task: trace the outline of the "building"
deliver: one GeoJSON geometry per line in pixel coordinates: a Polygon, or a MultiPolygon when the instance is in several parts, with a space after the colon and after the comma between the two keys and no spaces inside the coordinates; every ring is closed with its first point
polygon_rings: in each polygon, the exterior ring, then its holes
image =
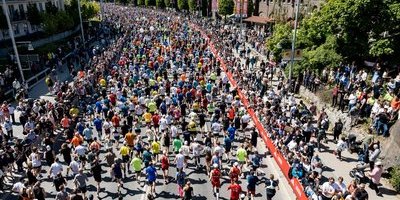
{"type": "MultiPolygon", "coordinates": [[[[37,32],[40,28],[31,25],[27,19],[27,8],[29,4],[35,4],[38,9],[41,12],[45,11],[45,4],[50,1],[60,10],[65,10],[64,4],[64,0],[5,0],[8,7],[10,19],[12,25],[14,30],[15,37],[23,36],[32,33],[37,32]]],[[[0,40],[7,39],[9,38],[9,34],[8,29],[0,31],[0,40]]]]}
{"type": "MultiPolygon", "coordinates": [[[[295,15],[295,11],[296,7],[294,5],[297,0],[260,0],[260,4],[259,8],[260,16],[267,17],[271,18],[275,20],[283,20],[294,19],[295,15]]],[[[307,14],[311,13],[314,9],[319,9],[324,1],[325,0],[300,0],[300,8],[299,12],[303,14],[307,14]]]]}

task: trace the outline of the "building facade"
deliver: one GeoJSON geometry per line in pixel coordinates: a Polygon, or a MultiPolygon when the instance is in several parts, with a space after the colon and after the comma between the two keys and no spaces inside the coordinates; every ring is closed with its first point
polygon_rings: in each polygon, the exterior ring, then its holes
{"type": "MultiPolygon", "coordinates": [[[[260,4],[259,8],[260,16],[267,17],[271,18],[275,20],[283,20],[294,19],[295,15],[296,8],[295,3],[298,0],[260,0],[260,4]]],[[[299,0],[300,2],[300,6],[299,11],[302,15],[306,15],[310,13],[316,9],[319,9],[324,1],[325,0],[299,0]]]]}
{"type": "MultiPolygon", "coordinates": [[[[64,4],[64,0],[6,0],[6,4],[8,8],[10,20],[13,28],[15,37],[18,37],[30,34],[39,31],[39,27],[31,26],[27,18],[27,8],[29,4],[35,4],[40,13],[41,12],[45,11],[45,4],[50,1],[54,5],[60,10],[65,10],[64,4]]],[[[9,34],[8,29],[0,31],[0,40],[7,39],[10,37],[9,34]]]]}

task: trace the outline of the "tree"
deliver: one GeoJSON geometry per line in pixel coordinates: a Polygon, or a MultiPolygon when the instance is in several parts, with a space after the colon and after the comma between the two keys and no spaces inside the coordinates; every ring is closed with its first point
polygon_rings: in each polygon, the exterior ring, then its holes
{"type": "Polygon", "coordinates": [[[74,22],[74,26],[78,25],[80,23],[78,7],[78,3],[77,0],[71,0],[68,2],[69,3],[65,5],[65,9],[67,13],[71,16],[72,16],[73,22],[74,22]]]}
{"type": "Polygon", "coordinates": [[[41,17],[40,13],[36,5],[37,4],[33,4],[29,3],[27,6],[27,18],[31,25],[36,25],[34,26],[40,25],[43,21],[41,17]]]}
{"type": "Polygon", "coordinates": [[[188,10],[188,0],[178,0],[178,2],[177,2],[179,10],[188,10]]]}
{"type": "Polygon", "coordinates": [[[156,7],[159,8],[164,8],[165,7],[164,0],[156,0],[156,7]]]}
{"type": "Polygon", "coordinates": [[[266,43],[267,49],[268,49],[273,53],[274,59],[279,62],[282,56],[283,55],[281,55],[284,49],[289,49],[291,45],[291,35],[292,37],[291,31],[291,27],[289,23],[277,23],[274,27],[274,31],[272,36],[268,38],[266,43]]]}
{"type": "Polygon", "coordinates": [[[53,15],[57,13],[58,11],[58,9],[51,1],[47,1],[45,4],[46,13],[53,14],[53,15]]]}
{"type": "Polygon", "coordinates": [[[100,11],[100,7],[99,3],[95,2],[83,1],[81,5],[82,14],[82,18],[86,20],[95,17],[100,11]]]}
{"type": "Polygon", "coordinates": [[[156,6],[156,2],[155,1],[157,0],[145,0],[145,3],[146,7],[149,6],[156,6]]]}
{"type": "Polygon", "coordinates": [[[145,4],[145,0],[138,0],[137,3],[138,6],[144,6],[145,4]]]}
{"type": "Polygon", "coordinates": [[[164,0],[164,5],[167,7],[171,7],[171,0],[164,0]]]}
{"type": "Polygon", "coordinates": [[[198,4],[198,0],[188,0],[188,6],[190,11],[193,12],[197,10],[198,9],[198,5],[196,4],[198,4]]]}
{"type": "Polygon", "coordinates": [[[253,16],[253,13],[255,9],[254,10],[254,5],[253,0],[248,0],[247,11],[247,15],[248,17],[253,16]]]}
{"type": "Polygon", "coordinates": [[[57,31],[58,26],[57,24],[57,20],[54,16],[54,15],[48,13],[44,13],[42,14],[43,22],[43,28],[45,32],[49,35],[55,34],[57,31]]]}
{"type": "Polygon", "coordinates": [[[232,0],[219,0],[218,3],[218,9],[219,14],[224,16],[226,21],[226,16],[229,15],[233,14],[234,9],[235,5],[234,1],[232,0]]]}
{"type": "Polygon", "coordinates": [[[115,0],[116,2],[120,4],[125,5],[128,3],[128,0],[115,0]]]}

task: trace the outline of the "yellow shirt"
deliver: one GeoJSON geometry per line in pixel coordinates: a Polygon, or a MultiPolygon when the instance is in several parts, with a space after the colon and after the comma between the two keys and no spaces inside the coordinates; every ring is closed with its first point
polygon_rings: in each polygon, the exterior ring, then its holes
{"type": "Polygon", "coordinates": [[[125,156],[129,155],[129,151],[130,151],[129,147],[128,147],[124,145],[125,146],[122,146],[120,150],[120,154],[123,156],[125,156]]]}
{"type": "Polygon", "coordinates": [[[104,79],[102,79],[99,81],[101,86],[104,87],[106,87],[106,80],[104,79]]]}
{"type": "Polygon", "coordinates": [[[145,121],[145,122],[150,123],[152,118],[152,117],[151,113],[147,112],[144,114],[143,113],[143,117],[145,121]]]}
{"type": "Polygon", "coordinates": [[[158,154],[160,151],[160,143],[156,141],[153,141],[151,147],[152,147],[152,151],[154,154],[158,154]]]}

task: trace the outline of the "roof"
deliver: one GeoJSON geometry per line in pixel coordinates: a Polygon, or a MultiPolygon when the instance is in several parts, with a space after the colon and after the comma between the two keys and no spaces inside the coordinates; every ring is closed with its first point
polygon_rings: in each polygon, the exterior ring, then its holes
{"type": "Polygon", "coordinates": [[[249,17],[243,20],[243,21],[248,22],[250,22],[262,24],[266,24],[272,22],[274,22],[274,20],[270,18],[257,16],[252,16],[250,17],[249,17]]]}

